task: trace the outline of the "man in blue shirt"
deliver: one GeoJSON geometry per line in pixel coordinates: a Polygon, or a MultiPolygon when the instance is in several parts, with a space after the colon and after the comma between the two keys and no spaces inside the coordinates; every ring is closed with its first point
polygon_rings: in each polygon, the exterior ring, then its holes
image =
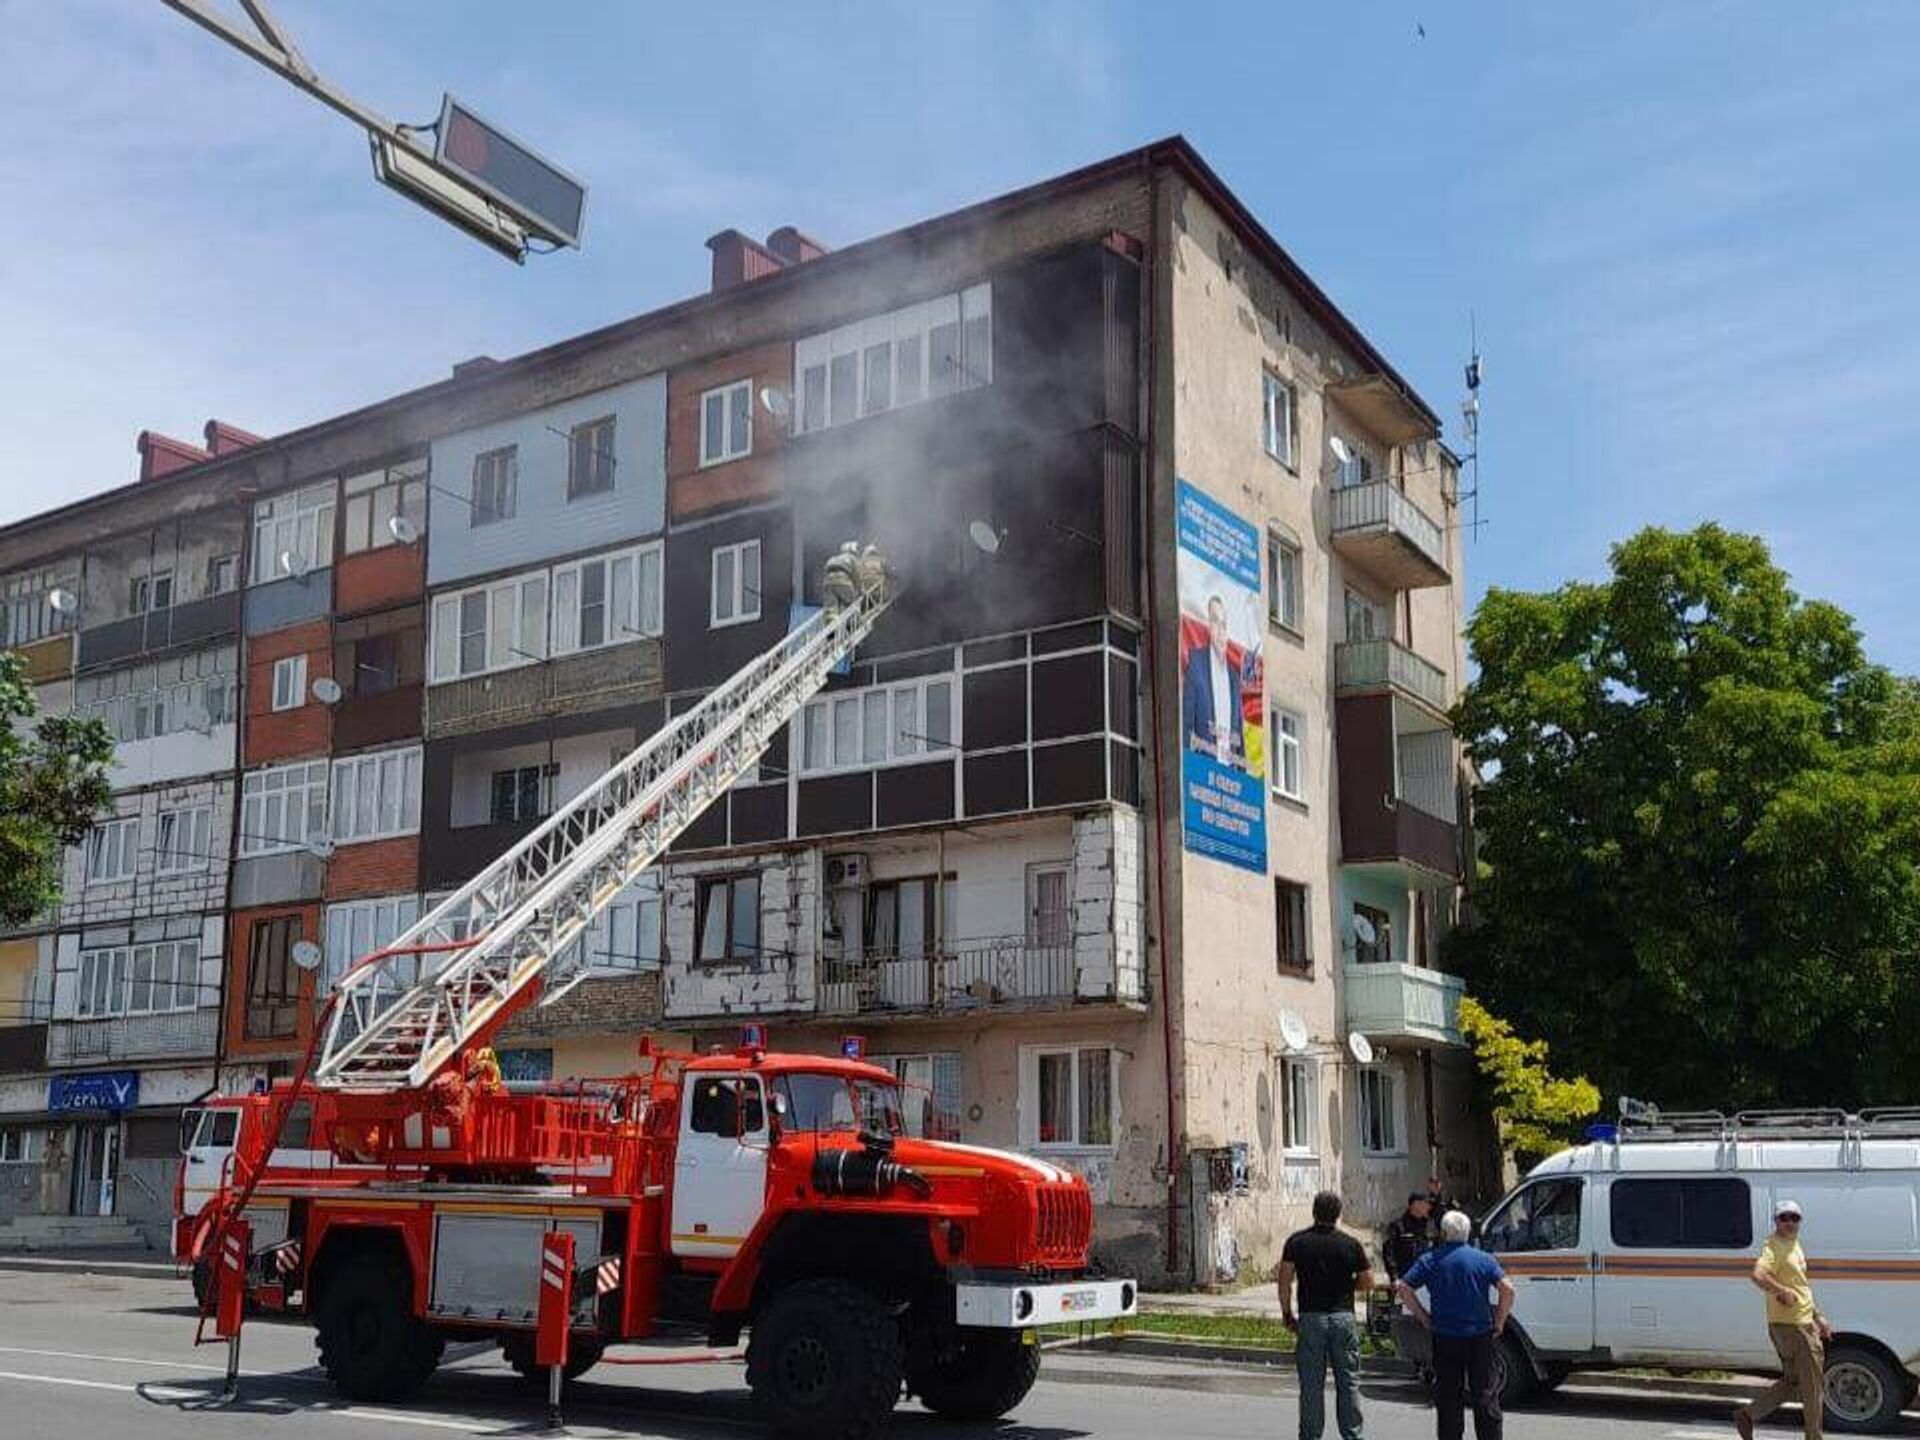
{"type": "Polygon", "coordinates": [[[1419,1257],[1399,1279],[1396,1292],[1409,1314],[1431,1330],[1439,1440],[1462,1440],[1464,1432],[1463,1388],[1471,1397],[1477,1440],[1500,1440],[1503,1428],[1493,1354],[1516,1295],[1493,1256],[1466,1243],[1472,1223],[1466,1214],[1453,1209],[1441,1217],[1441,1245],[1419,1257]],[[1428,1302],[1423,1306],[1416,1292],[1426,1290],[1428,1302]]]}

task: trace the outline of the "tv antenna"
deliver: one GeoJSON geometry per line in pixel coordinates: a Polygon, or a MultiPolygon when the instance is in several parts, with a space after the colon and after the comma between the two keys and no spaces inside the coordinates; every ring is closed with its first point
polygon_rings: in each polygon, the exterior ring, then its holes
{"type": "Polygon", "coordinates": [[[530,253],[547,253],[563,247],[578,248],[586,191],[582,183],[446,94],[438,120],[427,126],[398,125],[318,75],[264,0],[239,0],[252,24],[251,30],[216,10],[208,0],[162,0],[171,8],[355,123],[367,132],[376,178],[518,264],[530,253]],[[419,137],[432,134],[432,148],[419,137]]]}
{"type": "Polygon", "coordinates": [[[1469,469],[1468,487],[1457,497],[1469,505],[1469,517],[1464,527],[1476,535],[1482,523],[1479,507],[1480,478],[1479,459],[1479,393],[1483,377],[1482,360],[1477,341],[1477,321],[1470,309],[1470,356],[1464,368],[1465,392],[1461,406],[1464,452],[1460,458],[1469,469]]]}

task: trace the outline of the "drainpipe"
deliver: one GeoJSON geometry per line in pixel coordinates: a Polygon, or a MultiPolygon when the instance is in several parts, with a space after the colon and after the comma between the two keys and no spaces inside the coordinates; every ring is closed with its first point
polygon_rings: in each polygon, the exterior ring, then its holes
{"type": "Polygon", "coordinates": [[[1155,817],[1155,927],[1159,937],[1158,961],[1167,1125],[1166,1269],[1169,1279],[1175,1274],[1179,1253],[1179,1164],[1177,1152],[1182,1134],[1175,1077],[1167,915],[1167,864],[1166,859],[1167,791],[1160,697],[1153,501],[1157,459],[1156,439],[1157,377],[1158,179],[1151,156],[1142,157],[1149,202],[1143,293],[1146,306],[1146,414],[1141,519],[1145,568],[1146,647],[1155,817]]]}

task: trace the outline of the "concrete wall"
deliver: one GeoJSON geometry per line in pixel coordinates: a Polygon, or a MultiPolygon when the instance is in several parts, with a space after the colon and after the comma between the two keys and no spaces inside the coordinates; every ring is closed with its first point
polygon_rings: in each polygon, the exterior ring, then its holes
{"type": "Polygon", "coordinates": [[[138,817],[136,869],[130,880],[88,884],[85,878],[85,843],[65,851],[59,922],[69,926],[102,923],[136,917],[216,910],[225,903],[229,848],[233,824],[235,787],[229,775],[118,793],[113,800],[113,818],[138,817]],[[160,811],[205,806],[211,810],[202,858],[193,860],[186,869],[162,874],[157,871],[160,811]]]}

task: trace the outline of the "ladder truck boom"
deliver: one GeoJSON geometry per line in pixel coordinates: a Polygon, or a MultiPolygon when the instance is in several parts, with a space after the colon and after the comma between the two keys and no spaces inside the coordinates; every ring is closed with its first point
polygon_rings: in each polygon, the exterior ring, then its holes
{"type": "Polygon", "coordinates": [[[584,945],[575,945],[595,917],[758,760],[780,727],[788,723],[867,636],[891,601],[883,564],[871,549],[862,557],[842,550],[838,574],[829,567],[829,604],[628,755],[384,949],[359,961],[339,982],[309,1084],[325,1089],[369,1093],[420,1089],[462,1051],[481,1043],[537,992],[555,999],[585,974],[584,945]]]}

